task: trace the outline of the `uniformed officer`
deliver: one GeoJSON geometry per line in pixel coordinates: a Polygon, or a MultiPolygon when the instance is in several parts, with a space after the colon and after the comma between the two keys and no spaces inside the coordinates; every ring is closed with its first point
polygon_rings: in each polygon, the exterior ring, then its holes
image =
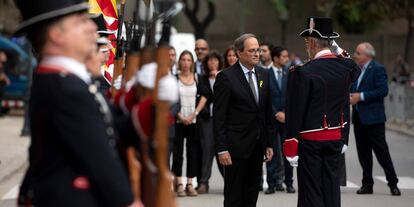
{"type": "Polygon", "coordinates": [[[360,71],[356,64],[349,58],[335,55],[331,52],[332,40],[340,36],[337,32],[333,32],[332,19],[328,18],[309,18],[307,28],[299,34],[304,38],[307,52],[311,60],[302,66],[290,69],[287,89],[286,122],[287,139],[284,145],[284,153],[292,166],[298,166],[298,207],[340,207],[340,176],[339,171],[341,154],[346,150],[349,131],[349,90],[351,83],[357,79],[360,71]]]}
{"type": "Polygon", "coordinates": [[[19,203],[26,205],[31,203],[36,206],[85,206],[89,207],[98,206],[138,206],[138,202],[134,202],[125,171],[114,149],[115,135],[112,125],[112,116],[104,99],[95,86],[91,84],[91,79],[85,67],[85,61],[96,48],[96,26],[87,15],[88,3],[81,0],[66,0],[50,1],[46,0],[30,1],[18,0],[17,5],[21,11],[24,20],[19,27],[17,34],[26,34],[40,58],[40,64],[34,73],[30,106],[32,140],[29,152],[29,166],[19,194],[19,203]]]}
{"type": "Polygon", "coordinates": [[[113,34],[114,34],[114,32],[107,29],[106,25],[105,24],[105,20],[102,14],[98,14],[100,15],[93,16],[92,20],[94,21],[98,28],[97,33],[99,36],[97,43],[98,43],[98,51],[104,55],[104,59],[102,63],[100,71],[101,75],[100,77],[96,79],[99,83],[99,87],[100,91],[105,92],[111,87],[112,83],[112,71],[109,71],[109,70],[106,64],[109,58],[109,55],[111,47],[110,42],[108,39],[108,35],[113,34]]]}

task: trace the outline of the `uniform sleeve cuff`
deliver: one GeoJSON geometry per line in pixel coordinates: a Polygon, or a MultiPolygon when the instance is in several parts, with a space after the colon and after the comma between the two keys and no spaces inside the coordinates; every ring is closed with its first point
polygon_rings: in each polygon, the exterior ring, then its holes
{"type": "Polygon", "coordinates": [[[360,94],[360,97],[361,101],[365,101],[364,94],[362,91],[360,94]]]}

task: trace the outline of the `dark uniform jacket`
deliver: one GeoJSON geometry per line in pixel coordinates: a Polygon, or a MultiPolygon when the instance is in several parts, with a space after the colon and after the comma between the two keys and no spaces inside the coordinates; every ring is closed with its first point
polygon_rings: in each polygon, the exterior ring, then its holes
{"type": "Polygon", "coordinates": [[[234,158],[242,159],[250,157],[255,147],[257,140],[259,140],[264,152],[265,147],[271,147],[275,136],[273,131],[273,127],[271,123],[272,116],[271,106],[268,71],[259,67],[255,67],[258,89],[259,102],[257,105],[252,91],[244,74],[239,62],[229,68],[225,69],[218,73],[214,87],[213,121],[216,147],[217,152],[229,151],[230,155],[234,158]]]}
{"type": "Polygon", "coordinates": [[[360,70],[356,64],[352,59],[344,58],[338,58],[332,55],[328,55],[310,61],[302,66],[291,68],[289,74],[287,93],[286,114],[286,122],[287,138],[300,138],[302,133],[324,131],[322,130],[342,128],[340,134],[346,145],[348,143],[349,127],[349,95],[351,83],[357,80],[360,70]]]}
{"type": "Polygon", "coordinates": [[[114,149],[115,141],[115,135],[112,126],[112,116],[102,96],[94,85],[89,85],[73,74],[64,72],[61,68],[51,68],[40,66],[34,75],[30,105],[30,109],[32,140],[29,152],[30,167],[21,190],[30,190],[33,194],[33,205],[40,206],[125,206],[133,202],[133,198],[125,171],[114,149]]]}

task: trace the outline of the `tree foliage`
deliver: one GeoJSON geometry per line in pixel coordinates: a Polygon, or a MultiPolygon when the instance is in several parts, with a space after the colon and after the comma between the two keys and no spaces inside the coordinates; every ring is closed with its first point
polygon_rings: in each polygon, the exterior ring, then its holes
{"type": "Polygon", "coordinates": [[[407,19],[407,30],[404,54],[404,59],[407,60],[410,55],[410,47],[414,30],[414,0],[317,0],[318,10],[326,15],[335,18],[344,30],[346,33],[357,34],[361,34],[372,29],[375,29],[381,21],[388,20],[393,21],[397,19],[407,19]]]}
{"type": "Polygon", "coordinates": [[[317,0],[317,6],[318,4],[317,10],[321,12],[326,16],[329,16],[337,20],[338,24],[343,28],[346,33],[355,34],[361,34],[368,31],[376,28],[383,19],[384,12],[385,8],[381,5],[375,3],[376,0],[317,0]]]}

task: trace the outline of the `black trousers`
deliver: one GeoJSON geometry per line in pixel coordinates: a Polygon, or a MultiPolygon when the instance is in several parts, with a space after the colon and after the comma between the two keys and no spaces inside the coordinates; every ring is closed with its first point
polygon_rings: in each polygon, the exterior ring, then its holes
{"type": "Polygon", "coordinates": [[[370,125],[365,125],[361,123],[359,118],[358,113],[354,113],[354,130],[356,142],[357,151],[359,160],[363,171],[363,175],[362,184],[365,185],[371,186],[375,183],[372,176],[373,160],[372,150],[375,154],[379,163],[382,167],[385,173],[388,184],[390,186],[396,185],[398,183],[398,179],[396,174],[385,137],[385,123],[376,124],[370,125]]]}
{"type": "Polygon", "coordinates": [[[340,168],[341,164],[340,162],[341,150],[343,145],[343,141],[314,141],[300,140],[298,151],[299,157],[298,170],[298,207],[341,207],[340,196],[340,168]]]}
{"type": "Polygon", "coordinates": [[[200,130],[199,129],[200,134],[201,154],[201,174],[198,182],[200,183],[204,183],[208,185],[210,177],[211,177],[212,166],[215,153],[214,139],[213,130],[213,121],[212,117],[209,119],[201,119],[203,118],[198,119],[198,122],[200,130]]]}
{"type": "Polygon", "coordinates": [[[276,138],[273,146],[273,150],[274,154],[272,160],[266,163],[267,175],[267,181],[269,188],[274,187],[277,185],[282,184],[283,182],[287,185],[293,185],[293,168],[285,158],[282,152],[282,144],[286,138],[284,124],[279,124],[276,128],[276,138]],[[284,181],[283,179],[284,176],[284,181]]]}
{"type": "Polygon", "coordinates": [[[246,159],[236,159],[232,158],[232,165],[224,167],[224,207],[255,207],[258,198],[259,188],[259,184],[261,179],[262,171],[262,167],[264,155],[264,151],[261,147],[259,142],[257,142],[254,151],[250,157],[246,159]]]}
{"type": "Polygon", "coordinates": [[[191,124],[187,126],[180,123],[176,124],[176,136],[174,140],[173,152],[173,156],[172,171],[174,175],[178,177],[182,176],[183,155],[184,147],[184,138],[186,138],[186,148],[187,168],[186,177],[191,178],[196,177],[200,171],[200,161],[199,163],[200,155],[200,144],[196,131],[196,124],[191,124]]]}

